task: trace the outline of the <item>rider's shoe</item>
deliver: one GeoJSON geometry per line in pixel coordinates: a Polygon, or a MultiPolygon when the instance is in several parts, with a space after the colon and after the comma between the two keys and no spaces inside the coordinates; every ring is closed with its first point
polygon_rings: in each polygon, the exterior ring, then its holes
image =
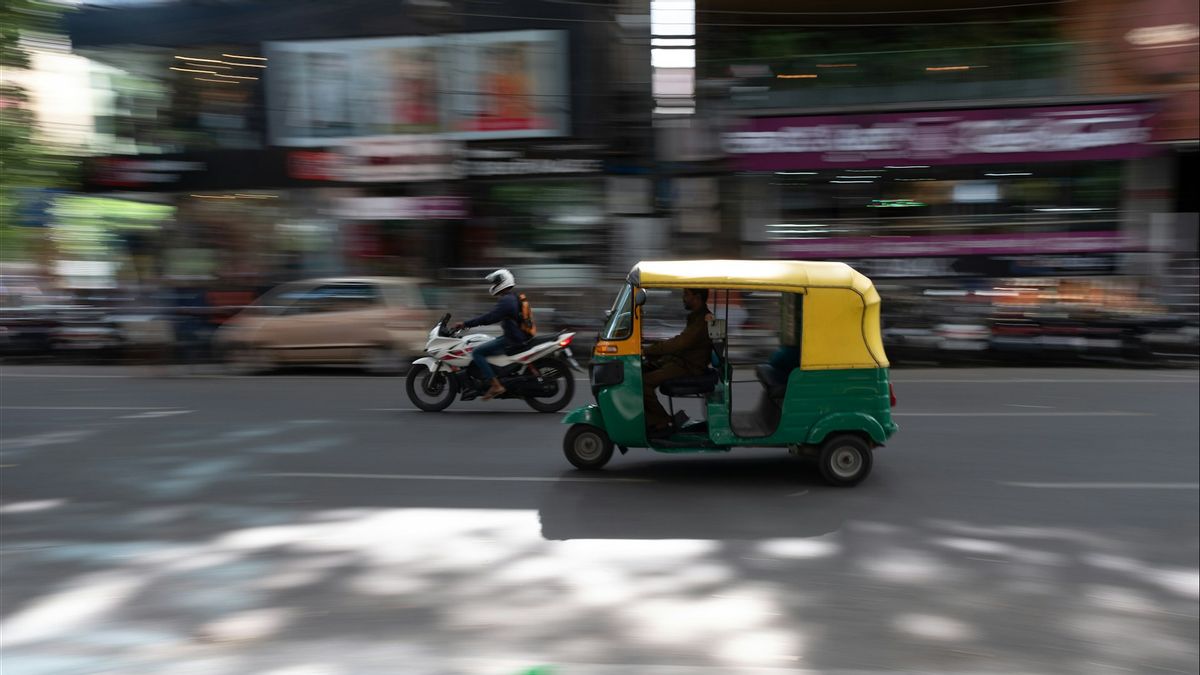
{"type": "Polygon", "coordinates": [[[490,400],[505,393],[506,391],[505,387],[501,384],[498,379],[493,379],[492,384],[487,393],[483,396],[483,400],[490,400]]]}

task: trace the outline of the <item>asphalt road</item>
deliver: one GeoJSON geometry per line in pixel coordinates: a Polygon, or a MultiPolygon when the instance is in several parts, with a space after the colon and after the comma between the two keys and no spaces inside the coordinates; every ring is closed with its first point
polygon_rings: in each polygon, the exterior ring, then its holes
{"type": "Polygon", "coordinates": [[[1198,668],[1200,523],[1198,385],[1196,370],[896,370],[898,436],[876,454],[875,473],[856,489],[825,488],[813,466],[775,449],[707,455],[661,455],[634,449],[599,474],[576,473],[561,455],[561,416],[533,413],[518,402],[457,404],[441,415],[412,410],[400,379],[319,372],[257,377],[153,377],[139,371],[75,367],[0,368],[0,670],[6,675],[98,673],[239,675],[516,674],[544,665],[557,675],[628,673],[1196,673],[1198,668]]]}

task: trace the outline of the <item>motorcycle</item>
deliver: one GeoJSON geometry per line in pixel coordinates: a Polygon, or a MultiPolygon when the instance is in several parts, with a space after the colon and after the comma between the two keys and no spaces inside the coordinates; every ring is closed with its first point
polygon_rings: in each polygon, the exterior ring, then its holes
{"type": "MultiPolygon", "coordinates": [[[[511,347],[503,354],[487,358],[506,391],[496,398],[522,399],[535,411],[551,413],[560,411],[570,403],[574,395],[575,383],[571,370],[584,372],[568,348],[575,335],[574,331],[533,338],[524,344],[511,347]]],[[[472,360],[472,351],[493,338],[482,334],[466,334],[448,329],[450,314],[445,313],[430,332],[425,349],[427,355],[416,360],[405,379],[408,398],[422,411],[439,412],[449,407],[457,395],[465,402],[483,395],[491,387],[472,360]]]]}

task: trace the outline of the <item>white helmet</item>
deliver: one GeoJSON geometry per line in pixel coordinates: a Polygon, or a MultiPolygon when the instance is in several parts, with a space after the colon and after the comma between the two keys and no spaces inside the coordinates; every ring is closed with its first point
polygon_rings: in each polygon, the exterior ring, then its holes
{"type": "Polygon", "coordinates": [[[492,284],[489,289],[489,293],[494,296],[507,289],[512,289],[515,285],[515,279],[512,273],[507,269],[499,269],[489,274],[484,278],[492,284]]]}

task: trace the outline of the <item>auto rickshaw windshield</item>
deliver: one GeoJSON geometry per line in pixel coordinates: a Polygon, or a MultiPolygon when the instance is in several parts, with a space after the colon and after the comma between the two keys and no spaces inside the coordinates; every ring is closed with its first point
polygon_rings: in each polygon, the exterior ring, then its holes
{"type": "Polygon", "coordinates": [[[610,340],[619,340],[628,338],[631,334],[633,324],[632,320],[633,302],[632,285],[625,284],[618,295],[611,309],[606,323],[601,333],[601,339],[610,340]]]}

